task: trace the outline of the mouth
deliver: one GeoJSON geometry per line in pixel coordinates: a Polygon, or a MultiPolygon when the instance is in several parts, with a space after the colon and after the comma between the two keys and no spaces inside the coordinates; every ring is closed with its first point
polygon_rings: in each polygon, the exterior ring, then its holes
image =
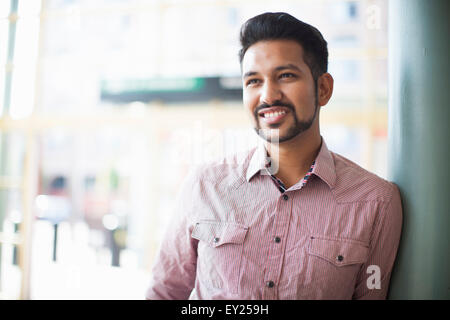
{"type": "Polygon", "coordinates": [[[285,118],[290,111],[287,108],[283,107],[268,107],[270,108],[265,108],[259,111],[258,114],[262,121],[268,124],[272,124],[280,122],[285,118]]]}

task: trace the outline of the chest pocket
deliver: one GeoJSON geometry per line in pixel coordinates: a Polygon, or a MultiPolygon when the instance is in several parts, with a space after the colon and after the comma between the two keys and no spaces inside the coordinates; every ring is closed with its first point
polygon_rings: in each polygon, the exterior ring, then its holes
{"type": "Polygon", "coordinates": [[[338,267],[356,264],[361,264],[366,261],[368,254],[368,246],[359,241],[343,239],[336,239],[317,237],[311,236],[308,251],[308,254],[319,257],[329,262],[335,266],[338,267]]]}
{"type": "Polygon", "coordinates": [[[211,286],[215,288],[226,288],[233,293],[237,293],[240,276],[244,242],[248,229],[246,226],[232,222],[228,222],[203,220],[196,223],[191,235],[192,238],[199,240],[198,248],[197,273],[200,282],[207,286],[211,286]]]}
{"type": "Polygon", "coordinates": [[[344,299],[351,298],[356,284],[357,277],[362,265],[368,260],[369,246],[362,242],[348,239],[337,239],[314,236],[310,237],[307,249],[307,263],[305,266],[305,273],[300,282],[300,286],[309,293],[309,298],[322,299],[344,299]]]}

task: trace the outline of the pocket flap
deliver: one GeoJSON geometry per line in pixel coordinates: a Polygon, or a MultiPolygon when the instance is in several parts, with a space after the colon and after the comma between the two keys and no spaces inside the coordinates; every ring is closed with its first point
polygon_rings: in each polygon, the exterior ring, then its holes
{"type": "Polygon", "coordinates": [[[191,237],[203,241],[209,244],[210,246],[215,247],[228,243],[235,244],[243,244],[248,228],[246,226],[232,222],[210,221],[200,221],[196,223],[196,224],[192,232],[191,237]]]}
{"type": "Polygon", "coordinates": [[[368,253],[368,246],[359,241],[344,239],[335,239],[312,236],[310,239],[308,252],[312,255],[322,258],[337,266],[341,266],[364,263],[367,259],[368,253]]]}

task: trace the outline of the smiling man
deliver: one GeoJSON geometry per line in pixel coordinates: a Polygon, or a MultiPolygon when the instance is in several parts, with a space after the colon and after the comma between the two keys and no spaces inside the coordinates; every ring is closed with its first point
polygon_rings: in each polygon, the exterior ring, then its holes
{"type": "Polygon", "coordinates": [[[333,78],[327,71],[327,44],[317,29],[285,13],[265,13],[248,20],[241,29],[241,45],[240,58],[243,82],[244,106],[256,131],[264,141],[263,145],[251,150],[241,158],[236,156],[234,160],[212,164],[195,171],[187,178],[177,200],[174,218],[164,239],[154,266],[152,282],[147,292],[147,299],[385,299],[400,237],[402,218],[401,202],[398,190],[395,185],[378,177],[345,158],[329,150],[320,134],[319,117],[321,108],[327,104],[333,92],[333,78]]]}

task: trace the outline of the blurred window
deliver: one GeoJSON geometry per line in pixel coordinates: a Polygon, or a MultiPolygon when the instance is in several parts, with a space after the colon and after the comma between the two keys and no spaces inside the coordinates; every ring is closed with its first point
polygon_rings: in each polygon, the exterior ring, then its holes
{"type": "Polygon", "coordinates": [[[238,35],[241,24],[252,16],[267,11],[286,11],[318,28],[328,41],[330,54],[329,69],[335,80],[334,96],[321,113],[321,130],[330,148],[385,178],[386,172],[387,110],[387,0],[360,1],[252,1],[237,1],[70,0],[0,1],[0,294],[5,298],[67,299],[143,299],[154,256],[169,220],[177,191],[191,165],[247,149],[256,143],[255,136],[242,106],[238,35]]]}

